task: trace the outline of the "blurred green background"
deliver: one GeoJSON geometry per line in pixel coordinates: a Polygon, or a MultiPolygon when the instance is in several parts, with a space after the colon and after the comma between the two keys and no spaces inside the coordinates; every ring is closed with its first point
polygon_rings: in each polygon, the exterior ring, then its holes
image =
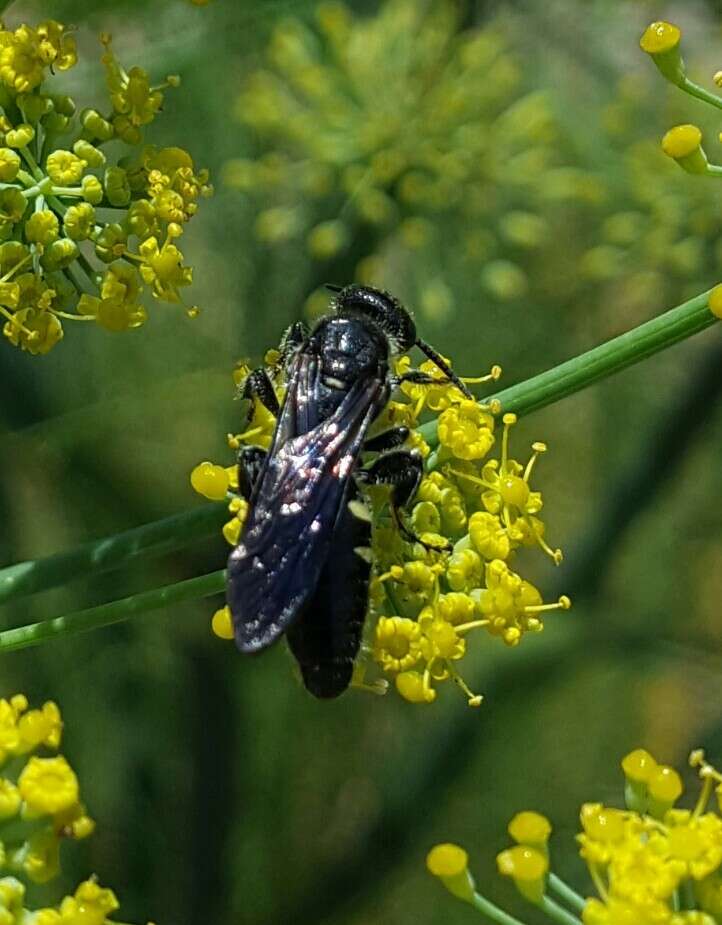
{"type": "MultiPolygon", "coordinates": [[[[388,286],[414,309],[422,333],[470,376],[500,362],[510,385],[590,347],[720,281],[720,186],[681,171],[660,152],[658,139],[673,123],[695,121],[717,136],[707,109],[664,83],[637,44],[647,22],[666,17],[682,27],[690,74],[708,87],[722,60],[718,3],[578,2],[353,2],[343,11],[304,0],[218,0],[201,9],[181,0],[119,1],[12,3],[5,23],[51,17],[79,26],[80,63],[55,82],[84,103],[104,98],[97,32],[110,30],[121,62],[184,78],[147,135],[150,142],[185,146],[217,186],[183,238],[201,316],[193,322],[171,306],[152,304],[147,326],[124,334],[67,324],[65,340],[47,357],[33,357],[0,343],[2,453],[0,563],[38,557],[197,505],[187,475],[200,459],[229,460],[224,435],[240,426],[230,373],[239,357],[257,361],[291,320],[319,311],[318,286],[364,279],[388,286]]],[[[352,691],[336,703],[318,703],[305,694],[282,647],[250,661],[209,633],[210,600],[2,658],[3,693],[58,700],[67,722],[64,750],[78,771],[87,805],[100,823],[95,837],[65,851],[65,887],[92,871],[118,892],[124,922],[351,925],[472,921],[475,913],[455,904],[424,871],[424,853],[438,840],[464,843],[483,892],[533,922],[494,869],[509,817],[524,807],[544,812],[555,822],[555,868],[589,891],[572,841],[583,800],[622,800],[619,758],[641,744],[663,761],[682,765],[691,746],[706,745],[710,759],[722,763],[722,495],[722,344],[716,329],[523,421],[514,434],[517,448],[541,438],[551,446],[539,469],[550,539],[567,552],[564,565],[526,567],[547,598],[566,591],[575,600],[572,612],[549,616],[546,631],[512,651],[481,637],[465,668],[487,701],[475,712],[451,689],[429,708],[352,691]]],[[[219,568],[228,551],[220,536],[174,555],[21,600],[2,611],[3,627],[41,619],[219,568]]]]}

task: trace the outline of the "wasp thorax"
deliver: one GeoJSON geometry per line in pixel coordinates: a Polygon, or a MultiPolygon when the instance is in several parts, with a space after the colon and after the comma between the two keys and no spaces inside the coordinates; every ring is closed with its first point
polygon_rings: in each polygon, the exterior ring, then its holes
{"type": "Polygon", "coordinates": [[[416,330],[414,321],[399,300],[386,291],[367,286],[352,285],[344,288],[334,300],[336,312],[350,314],[357,314],[367,317],[381,330],[389,342],[392,353],[397,354],[408,350],[416,343],[416,330]]]}

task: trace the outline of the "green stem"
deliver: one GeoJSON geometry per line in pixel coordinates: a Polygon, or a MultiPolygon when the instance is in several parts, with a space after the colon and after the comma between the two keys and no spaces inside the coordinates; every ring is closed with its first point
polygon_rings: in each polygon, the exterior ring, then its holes
{"type": "Polygon", "coordinates": [[[492,921],[504,925],[526,925],[518,919],[510,915],[482,896],[475,892],[469,903],[485,915],[492,921]]]}
{"type": "Polygon", "coordinates": [[[108,603],[37,623],[22,626],[0,632],[0,653],[32,647],[59,637],[65,637],[127,620],[146,612],[159,609],[187,600],[205,597],[223,592],[225,585],[225,569],[137,594],[108,603]]]}
{"type": "Polygon", "coordinates": [[[581,912],[584,908],[586,904],[585,899],[558,876],[550,872],[548,875],[548,884],[550,888],[569,904],[581,912]]]}
{"type": "Polygon", "coordinates": [[[30,561],[21,562],[0,570],[0,603],[66,583],[77,577],[107,571],[138,558],[161,555],[194,543],[198,538],[216,533],[227,516],[226,508],[213,502],[191,510],[105,538],[89,542],[73,550],[30,561]]]}
{"type": "Polygon", "coordinates": [[[0,0],[0,14],[4,13],[8,8],[12,4],[13,0],[0,0]]]}
{"type": "Polygon", "coordinates": [[[563,925],[583,925],[580,919],[559,905],[552,899],[545,895],[539,905],[542,910],[551,918],[563,925]]]}
{"type": "Polygon", "coordinates": [[[682,81],[677,84],[684,92],[702,101],[712,105],[719,109],[722,109],[722,98],[700,86],[685,76],[682,81]]]}
{"type": "MultiPolygon", "coordinates": [[[[488,397],[483,401],[498,400],[503,411],[523,415],[547,406],[656,353],[712,325],[716,320],[707,307],[709,290],[647,322],[543,373],[488,397]]],[[[435,420],[420,427],[423,438],[433,447],[438,443],[435,420]]]]}
{"type": "MultiPolygon", "coordinates": [[[[556,367],[494,395],[504,410],[523,415],[568,396],[713,324],[716,320],[706,307],[709,293],[705,292],[642,325],[556,367]]],[[[119,567],[136,556],[160,555],[193,542],[199,537],[210,534],[220,526],[225,511],[214,504],[201,509],[194,509],[131,531],[87,544],[73,551],[39,560],[25,562],[0,570],[0,602],[60,585],[78,576],[119,567]]],[[[436,421],[421,426],[420,431],[430,445],[437,445],[436,421]]]]}

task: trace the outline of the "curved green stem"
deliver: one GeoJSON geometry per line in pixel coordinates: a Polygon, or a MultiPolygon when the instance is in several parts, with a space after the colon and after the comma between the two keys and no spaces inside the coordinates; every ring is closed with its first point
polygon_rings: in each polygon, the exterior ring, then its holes
{"type": "Polygon", "coordinates": [[[580,912],[584,909],[586,902],[584,898],[558,876],[550,872],[548,875],[548,885],[556,894],[580,912]]]}
{"type": "Polygon", "coordinates": [[[475,893],[469,903],[475,908],[484,914],[488,919],[501,925],[525,925],[525,923],[505,912],[494,904],[478,893],[475,893]]]}
{"type": "Polygon", "coordinates": [[[719,109],[722,109],[722,98],[694,82],[685,76],[677,85],[681,89],[688,94],[719,109]]]}
{"type": "Polygon", "coordinates": [[[71,551],[52,555],[45,558],[18,563],[0,570],[0,604],[8,600],[64,584],[79,576],[107,571],[141,556],[147,557],[166,553],[193,543],[200,537],[215,533],[227,517],[226,507],[210,503],[197,508],[105,538],[87,543],[71,551]]]}
{"type": "MultiPolygon", "coordinates": [[[[502,412],[513,412],[521,416],[537,410],[575,393],[708,327],[717,321],[707,308],[709,292],[707,291],[641,325],[547,371],[485,398],[485,403],[495,399],[500,403],[502,412]]],[[[437,444],[436,422],[432,421],[419,428],[425,440],[432,446],[437,444]]]]}
{"type": "Polygon", "coordinates": [[[187,600],[205,597],[223,592],[225,587],[225,569],[137,594],[105,604],[72,613],[59,617],[7,630],[0,632],[0,653],[27,648],[46,642],[58,637],[65,637],[127,620],[143,613],[187,600]]]}
{"type": "Polygon", "coordinates": [[[576,916],[566,910],[549,897],[544,895],[539,905],[542,910],[551,918],[562,925],[582,925],[582,921],[576,916]]]}
{"type": "MultiPolygon", "coordinates": [[[[709,293],[705,292],[632,330],[530,379],[503,390],[490,397],[499,401],[503,410],[523,415],[551,404],[666,348],[712,325],[716,320],[707,307],[709,293]]],[[[73,551],[0,569],[0,603],[25,594],[30,594],[62,584],[81,575],[119,567],[139,555],[149,558],[190,544],[199,537],[211,534],[220,527],[226,514],[224,506],[209,504],[124,533],[86,544],[73,551]]],[[[421,426],[420,431],[430,445],[437,445],[436,421],[421,426]]]]}

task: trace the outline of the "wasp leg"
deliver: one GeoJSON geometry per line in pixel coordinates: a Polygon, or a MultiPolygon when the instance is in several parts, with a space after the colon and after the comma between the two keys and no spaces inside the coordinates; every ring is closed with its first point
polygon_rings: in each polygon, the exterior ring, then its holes
{"type": "Polygon", "coordinates": [[[258,399],[273,416],[278,417],[280,408],[271,379],[267,370],[260,366],[249,373],[239,387],[238,397],[250,400],[247,416],[247,421],[249,424],[253,416],[254,406],[253,400],[258,399]]]}
{"type": "Polygon", "coordinates": [[[404,426],[398,426],[382,432],[365,441],[363,448],[363,452],[381,452],[393,449],[401,445],[408,439],[410,432],[409,428],[404,426]]]}
{"type": "Polygon", "coordinates": [[[412,369],[403,374],[392,379],[391,386],[393,391],[403,383],[410,383],[424,385],[432,385],[446,382],[451,383],[458,388],[467,399],[474,400],[474,397],[465,384],[450,370],[447,374],[448,367],[445,367],[441,370],[446,374],[441,378],[437,377],[416,369],[412,369]]]}
{"type": "Polygon", "coordinates": [[[278,348],[280,355],[279,365],[284,368],[288,362],[297,351],[307,340],[309,336],[309,328],[303,321],[297,321],[288,327],[283,334],[278,348]]]}
{"type": "Polygon", "coordinates": [[[237,460],[238,472],[238,495],[248,501],[266,458],[268,452],[259,446],[244,446],[239,449],[237,460]]]}
{"type": "Polygon", "coordinates": [[[391,485],[391,509],[393,518],[400,532],[411,542],[418,542],[427,550],[443,552],[450,548],[449,544],[439,547],[425,542],[410,530],[404,523],[401,509],[409,504],[418,489],[423,473],[423,459],[416,450],[398,450],[381,456],[368,467],[360,470],[356,474],[357,480],[366,485],[391,485]]]}

